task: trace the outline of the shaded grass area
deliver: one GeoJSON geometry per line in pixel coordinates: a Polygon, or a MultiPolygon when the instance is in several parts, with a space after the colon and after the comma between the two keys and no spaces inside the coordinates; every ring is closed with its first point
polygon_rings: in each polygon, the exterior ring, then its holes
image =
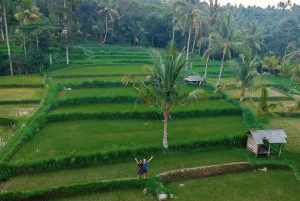
{"type": "MultiPolygon", "coordinates": [[[[12,157],[11,161],[18,161],[31,160],[66,155],[74,153],[83,153],[97,151],[103,152],[113,150],[118,150],[122,148],[130,148],[142,146],[160,146],[162,142],[163,124],[162,120],[103,120],[91,119],[89,120],[66,121],[49,123],[39,131],[31,141],[26,144],[12,157]]],[[[229,136],[233,134],[242,134],[247,128],[243,123],[243,118],[240,116],[224,116],[222,117],[197,118],[185,119],[181,119],[169,121],[168,138],[170,145],[180,142],[199,140],[206,140],[224,136],[229,136]]]]}
{"type": "MultiPolygon", "coordinates": [[[[44,173],[39,173],[23,175],[13,178],[8,181],[1,183],[1,188],[10,191],[17,191],[63,186],[73,184],[79,184],[103,181],[104,180],[108,180],[124,178],[137,178],[137,163],[131,158],[115,164],[110,164],[99,166],[74,169],[44,173]]],[[[212,147],[210,148],[197,150],[189,152],[182,152],[168,151],[164,154],[154,155],[154,159],[149,164],[149,175],[155,175],[160,173],[178,169],[200,166],[212,165],[225,163],[246,161],[242,150],[236,148],[222,147],[212,147]]],[[[148,159],[150,156],[147,152],[143,157],[148,159]]],[[[139,160],[143,158],[137,156],[139,160]]]]}
{"type": "Polygon", "coordinates": [[[8,118],[21,119],[30,117],[30,116],[36,112],[40,105],[36,104],[0,104],[0,118],[8,118]]]}
{"type": "Polygon", "coordinates": [[[294,174],[292,171],[278,170],[268,170],[267,172],[255,171],[251,171],[240,173],[221,175],[198,179],[186,180],[182,180],[175,182],[166,185],[178,200],[223,200],[230,200],[234,201],[241,200],[250,200],[248,201],[257,200],[293,200],[295,201],[300,199],[299,189],[300,187],[300,182],[296,179],[294,174]],[[182,188],[178,185],[182,183],[185,184],[182,188]]]}
{"type": "Polygon", "coordinates": [[[42,84],[43,80],[43,75],[16,75],[14,76],[10,76],[0,77],[0,85],[20,84],[42,84]]]}
{"type": "Polygon", "coordinates": [[[4,125],[0,123],[0,149],[10,140],[13,135],[13,130],[11,125],[4,125]]]}
{"type": "Polygon", "coordinates": [[[43,94],[43,88],[0,88],[0,100],[29,100],[34,99],[34,100],[38,99],[42,99],[41,98],[43,94]]]}
{"type": "Polygon", "coordinates": [[[279,118],[277,119],[270,119],[270,123],[269,127],[272,128],[280,128],[284,129],[288,137],[287,140],[287,144],[284,146],[286,150],[300,153],[300,132],[299,134],[300,127],[299,118],[279,118]]]}
{"type": "MultiPolygon", "coordinates": [[[[68,90],[64,90],[59,92],[57,96],[57,99],[80,98],[78,97],[99,97],[120,96],[125,96],[136,97],[136,94],[133,88],[134,87],[129,86],[125,87],[126,86],[122,87],[116,87],[96,88],[83,88],[68,90]]],[[[180,92],[192,91],[200,88],[198,87],[200,86],[183,86],[180,90],[180,92]]],[[[216,96],[213,92],[205,88],[202,88],[207,95],[216,96]]]]}
{"type": "MultiPolygon", "coordinates": [[[[268,78],[270,77],[256,77],[255,79],[255,83],[258,84],[264,85],[275,84],[277,83],[277,80],[271,79],[268,78]]],[[[236,79],[233,77],[227,77],[225,78],[221,78],[220,81],[220,83],[218,84],[223,85],[234,84],[236,83],[236,79]]],[[[216,84],[218,78],[211,78],[207,79],[208,82],[214,85],[216,84]]]]}
{"type": "MultiPolygon", "coordinates": [[[[75,113],[89,113],[112,112],[134,112],[155,111],[160,112],[161,110],[162,109],[158,108],[151,107],[145,104],[136,103],[124,103],[120,104],[114,103],[99,103],[97,104],[91,104],[73,105],[54,109],[50,114],[61,114],[66,113],[64,114],[75,113]]],[[[207,100],[203,101],[200,101],[186,105],[182,106],[176,106],[171,110],[174,111],[182,111],[199,110],[216,109],[231,108],[235,108],[232,105],[222,100],[207,100]]]]}
{"type": "Polygon", "coordinates": [[[118,74],[142,74],[140,73],[145,74],[145,72],[143,69],[143,65],[131,64],[133,65],[121,65],[97,66],[98,65],[92,66],[86,66],[70,68],[54,71],[52,73],[53,76],[69,76],[80,75],[82,76],[87,75],[91,75],[118,74]]]}
{"type": "Polygon", "coordinates": [[[89,195],[82,195],[74,197],[69,198],[65,198],[54,200],[57,201],[107,201],[152,201],[156,200],[156,197],[152,197],[148,195],[143,194],[143,189],[129,189],[127,190],[115,190],[107,192],[91,194],[89,195]]]}

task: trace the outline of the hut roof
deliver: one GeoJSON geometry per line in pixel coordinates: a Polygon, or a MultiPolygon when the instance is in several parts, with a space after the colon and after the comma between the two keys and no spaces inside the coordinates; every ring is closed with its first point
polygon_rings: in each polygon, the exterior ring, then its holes
{"type": "Polygon", "coordinates": [[[264,144],[263,141],[264,140],[268,140],[270,144],[271,143],[286,143],[286,140],[287,136],[283,129],[272,129],[268,130],[251,130],[246,133],[251,133],[253,137],[256,144],[264,144]]]}
{"type": "Polygon", "coordinates": [[[198,76],[189,76],[186,78],[185,79],[186,81],[197,82],[203,82],[204,80],[201,76],[197,75],[198,76]]]}

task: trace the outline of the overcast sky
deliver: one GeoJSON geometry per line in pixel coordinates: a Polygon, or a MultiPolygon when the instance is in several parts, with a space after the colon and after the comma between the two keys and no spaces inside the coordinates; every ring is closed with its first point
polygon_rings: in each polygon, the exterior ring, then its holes
{"type": "MultiPolygon", "coordinates": [[[[250,5],[253,6],[255,5],[258,6],[265,8],[269,5],[273,6],[274,4],[276,8],[276,5],[281,1],[286,2],[286,0],[218,0],[221,5],[226,5],[228,2],[233,5],[238,4],[236,5],[242,4],[246,7],[250,5]]],[[[292,3],[300,4],[300,0],[291,0],[292,3]]]]}

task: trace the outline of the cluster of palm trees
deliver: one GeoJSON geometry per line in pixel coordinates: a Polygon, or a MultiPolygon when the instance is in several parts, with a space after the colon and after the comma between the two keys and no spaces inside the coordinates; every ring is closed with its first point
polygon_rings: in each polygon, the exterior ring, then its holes
{"type": "MultiPolygon", "coordinates": [[[[202,59],[206,61],[206,69],[203,77],[206,78],[208,70],[208,63],[210,58],[216,55],[221,55],[221,65],[216,87],[218,87],[223,72],[225,67],[225,61],[232,59],[233,56],[241,54],[248,55],[249,47],[254,54],[261,50],[261,45],[265,37],[263,29],[259,27],[258,21],[251,22],[248,30],[240,30],[238,26],[239,24],[233,20],[233,16],[232,13],[221,8],[217,0],[209,0],[209,3],[197,1],[198,0],[182,0],[180,1],[172,1],[174,14],[173,21],[173,30],[180,29],[183,36],[187,36],[186,45],[186,60],[189,61],[189,52],[194,50],[195,45],[198,45],[200,51],[201,47],[206,47],[202,59]],[[194,37],[192,41],[192,36],[194,37]]],[[[252,59],[251,57],[246,59],[252,59]]]]}

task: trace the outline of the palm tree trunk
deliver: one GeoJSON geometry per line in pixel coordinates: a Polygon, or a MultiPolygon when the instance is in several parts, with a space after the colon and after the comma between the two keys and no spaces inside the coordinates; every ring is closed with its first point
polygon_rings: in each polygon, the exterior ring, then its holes
{"type": "MultiPolygon", "coordinates": [[[[66,63],[68,66],[69,62],[69,48],[68,41],[68,37],[67,35],[68,31],[66,26],[64,26],[66,41],[66,45],[65,49],[66,53],[66,63]]],[[[64,13],[64,20],[66,23],[67,17],[67,13],[64,13]]],[[[64,0],[64,8],[66,8],[67,0],[64,0]]]]}
{"type": "Polygon", "coordinates": [[[3,21],[3,17],[1,13],[0,18],[0,28],[1,34],[1,38],[4,42],[5,39],[4,32],[2,25],[3,21]]]}
{"type": "Polygon", "coordinates": [[[164,105],[163,116],[164,114],[164,126],[163,141],[163,146],[166,150],[168,147],[167,132],[168,128],[167,130],[168,126],[168,122],[170,107],[170,103],[168,102],[167,101],[164,105]]]}
{"type": "Polygon", "coordinates": [[[173,28],[172,39],[174,42],[175,32],[175,19],[173,22],[173,28]]]}
{"type": "Polygon", "coordinates": [[[244,98],[246,90],[245,88],[242,88],[242,90],[240,98],[240,102],[242,102],[244,98]]]}
{"type": "Polygon", "coordinates": [[[68,49],[69,51],[69,46],[67,44],[66,46],[66,63],[69,64],[69,52],[68,49]]]}
{"type": "Polygon", "coordinates": [[[197,37],[196,36],[196,31],[195,29],[195,34],[193,44],[192,51],[190,52],[194,52],[196,41],[197,37]]]}
{"type": "MultiPolygon", "coordinates": [[[[208,56],[206,62],[205,72],[204,75],[204,80],[206,78],[208,69],[209,55],[208,56]]],[[[212,48],[211,47],[211,45],[212,39],[211,41],[211,36],[209,36],[209,44],[208,49],[212,48]]]]}
{"type": "Polygon", "coordinates": [[[225,51],[226,53],[225,48],[223,52],[223,53],[221,66],[218,79],[216,85],[216,89],[218,87],[222,73],[224,69],[224,65],[225,55],[225,51]]]}
{"type": "Polygon", "coordinates": [[[294,77],[292,75],[291,81],[290,79],[289,85],[290,87],[292,80],[293,82],[294,77]]]}
{"type": "Polygon", "coordinates": [[[5,28],[5,32],[7,45],[8,53],[10,68],[10,72],[12,76],[13,74],[13,70],[11,58],[11,53],[9,41],[8,30],[6,15],[6,5],[3,5],[3,13],[5,28]]]}
{"type": "Polygon", "coordinates": [[[186,60],[188,64],[189,52],[190,41],[191,35],[191,28],[189,28],[189,32],[187,45],[187,49],[186,60]]]}
{"type": "Polygon", "coordinates": [[[25,61],[27,57],[26,42],[26,38],[24,33],[23,38],[23,47],[24,49],[25,61]]]}
{"type": "Polygon", "coordinates": [[[36,41],[37,49],[39,46],[38,35],[37,37],[36,35],[36,41]]]}
{"type": "Polygon", "coordinates": [[[103,45],[105,43],[107,35],[107,28],[108,24],[107,19],[107,12],[106,15],[106,28],[104,40],[103,41],[103,45]]]}

